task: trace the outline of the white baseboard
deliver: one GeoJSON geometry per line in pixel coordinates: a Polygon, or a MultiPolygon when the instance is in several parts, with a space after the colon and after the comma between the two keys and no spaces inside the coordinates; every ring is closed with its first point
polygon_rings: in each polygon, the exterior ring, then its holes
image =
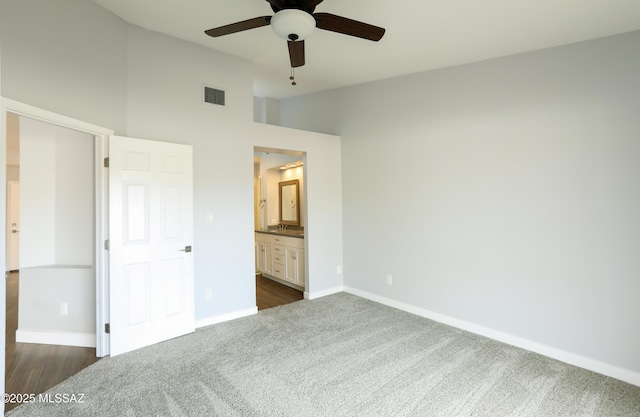
{"type": "Polygon", "coordinates": [[[23,330],[18,329],[16,332],[16,342],[23,343],[49,344],[56,345],[87,347],[96,348],[96,335],[87,333],[57,332],[47,332],[23,330]]]}
{"type": "Polygon", "coordinates": [[[305,291],[304,294],[304,298],[310,300],[311,300],[338,293],[345,291],[344,287],[342,286],[338,286],[340,287],[336,287],[325,290],[312,292],[305,291]]]}
{"type": "Polygon", "coordinates": [[[510,345],[524,349],[576,366],[632,384],[640,387],[640,373],[618,367],[573,353],[568,352],[502,332],[437,313],[392,299],[345,286],[343,291],[364,298],[451,326],[502,342],[510,345]]]}
{"type": "Polygon", "coordinates": [[[195,327],[198,328],[220,323],[252,315],[257,314],[258,310],[257,306],[252,308],[251,308],[230,313],[220,315],[204,319],[198,320],[195,323],[195,327]]]}

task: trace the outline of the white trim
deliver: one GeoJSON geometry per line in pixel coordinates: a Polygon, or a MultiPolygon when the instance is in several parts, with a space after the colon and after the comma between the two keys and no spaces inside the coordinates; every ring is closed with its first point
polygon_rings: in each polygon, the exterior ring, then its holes
{"type": "Polygon", "coordinates": [[[252,315],[257,314],[258,310],[257,306],[252,308],[251,308],[230,313],[220,315],[204,319],[196,320],[195,325],[196,328],[199,328],[211,325],[233,320],[244,317],[252,315]]]}
{"type": "Polygon", "coordinates": [[[108,149],[109,141],[108,136],[94,135],[95,141],[94,153],[95,153],[94,173],[95,187],[95,250],[96,292],[96,327],[97,331],[96,350],[96,357],[106,357],[110,352],[110,335],[104,331],[105,323],[110,322],[109,297],[109,252],[105,249],[104,241],[109,239],[109,178],[108,171],[104,166],[104,160],[109,154],[108,149]]]}
{"type": "Polygon", "coordinates": [[[573,353],[565,351],[499,331],[462,320],[454,318],[368,292],[345,286],[343,291],[351,294],[414,314],[429,319],[501,342],[533,352],[582,368],[630,383],[640,387],[640,373],[618,367],[573,353]]]}
{"type": "Polygon", "coordinates": [[[82,121],[66,116],[11,99],[2,97],[2,108],[3,112],[9,111],[23,116],[42,121],[52,124],[81,131],[94,135],[103,136],[113,135],[114,131],[106,128],[82,121]]]}
{"type": "MultiPolygon", "coordinates": [[[[6,235],[6,185],[6,158],[7,154],[6,133],[6,112],[2,111],[4,107],[4,101],[0,95],[0,167],[4,167],[0,171],[0,220],[0,235],[3,239],[6,235]]],[[[6,352],[5,328],[6,320],[6,280],[5,285],[0,288],[0,333],[0,343],[2,351],[0,358],[0,369],[6,369],[6,362],[5,364],[6,352]]],[[[0,265],[6,265],[6,247],[4,250],[0,250],[0,265]]],[[[5,390],[5,378],[0,379],[0,389],[4,394],[5,390]]],[[[5,406],[4,402],[0,407],[0,411],[4,416],[5,406]]],[[[2,89],[0,84],[0,93],[2,89]]],[[[0,80],[2,79],[0,73],[0,80]]]]}
{"type": "MultiPolygon", "coordinates": [[[[109,336],[103,331],[105,324],[109,321],[108,300],[108,253],[103,248],[103,241],[108,238],[108,183],[104,177],[108,175],[101,170],[103,158],[108,155],[108,137],[114,134],[114,130],[109,129],[46,110],[8,98],[0,97],[2,119],[6,122],[6,115],[8,111],[19,115],[51,124],[84,132],[95,136],[95,203],[95,234],[96,256],[95,264],[96,278],[96,327],[97,331],[93,347],[96,347],[96,355],[100,358],[109,354],[109,336]]],[[[6,129],[2,129],[0,144],[6,147],[6,129]]],[[[6,186],[0,186],[0,190],[4,198],[6,186]]],[[[0,167],[5,160],[4,152],[0,158],[0,167]]],[[[3,205],[7,206],[5,198],[3,205]]],[[[2,225],[0,232],[5,229],[2,225]]]]}
{"type": "Polygon", "coordinates": [[[63,332],[47,332],[23,330],[18,329],[16,332],[16,342],[21,343],[49,344],[54,345],[74,346],[96,348],[96,334],[63,332]]]}
{"type": "MultiPolygon", "coordinates": [[[[6,214],[4,217],[6,226],[7,233],[5,233],[5,240],[6,244],[5,251],[6,256],[5,261],[5,273],[14,270],[19,270],[19,253],[16,261],[17,265],[12,265],[12,259],[11,259],[14,254],[10,249],[11,247],[11,234],[7,231],[12,228],[9,223],[9,218],[12,214],[9,209],[13,202],[10,198],[13,194],[12,187],[17,185],[18,189],[18,202],[19,200],[19,194],[20,180],[10,180],[6,179],[6,214]]],[[[6,273],[4,277],[7,277],[6,273]]]]}
{"type": "Polygon", "coordinates": [[[311,300],[319,298],[338,293],[345,291],[344,287],[342,286],[337,286],[339,287],[334,287],[329,289],[320,291],[310,292],[305,291],[304,294],[304,298],[308,300],[311,300]]]}

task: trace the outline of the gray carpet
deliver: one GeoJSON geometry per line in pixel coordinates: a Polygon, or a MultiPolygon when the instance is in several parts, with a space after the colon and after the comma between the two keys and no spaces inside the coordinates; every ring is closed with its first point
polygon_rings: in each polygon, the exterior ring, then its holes
{"type": "Polygon", "coordinates": [[[525,351],[347,294],[342,293],[311,301],[306,300],[264,311],[256,315],[200,329],[193,334],[113,358],[105,358],[50,390],[49,394],[85,394],[80,404],[35,403],[23,405],[9,412],[8,416],[115,416],[119,417],[166,416],[308,416],[312,417],[367,416],[640,416],[640,388],[525,351]]]}

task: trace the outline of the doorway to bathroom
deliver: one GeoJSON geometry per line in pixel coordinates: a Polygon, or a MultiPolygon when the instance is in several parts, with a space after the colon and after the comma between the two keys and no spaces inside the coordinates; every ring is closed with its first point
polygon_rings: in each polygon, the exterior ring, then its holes
{"type": "Polygon", "coordinates": [[[306,153],[297,151],[271,149],[255,147],[254,152],[254,208],[256,295],[258,310],[303,299],[308,283],[306,272],[306,196],[305,165],[306,153]]]}

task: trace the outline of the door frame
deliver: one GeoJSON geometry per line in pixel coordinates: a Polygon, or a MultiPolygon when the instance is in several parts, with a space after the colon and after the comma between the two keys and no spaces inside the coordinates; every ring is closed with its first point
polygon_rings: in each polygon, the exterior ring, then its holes
{"type": "MultiPolygon", "coordinates": [[[[108,238],[109,223],[108,206],[108,173],[104,168],[103,161],[108,155],[108,137],[114,134],[112,130],[30,105],[8,98],[0,97],[0,106],[2,119],[0,137],[0,149],[6,149],[7,144],[6,133],[6,125],[7,111],[12,113],[51,124],[80,131],[94,136],[94,167],[95,171],[94,184],[95,198],[94,202],[95,212],[95,257],[96,303],[96,356],[100,358],[109,354],[109,335],[104,332],[105,326],[109,319],[108,266],[108,252],[105,248],[105,242],[108,238]]],[[[0,184],[0,216],[6,220],[6,179],[3,175],[0,184]]],[[[1,297],[0,304],[1,318],[5,313],[6,305],[5,297],[1,297]]],[[[6,152],[0,152],[0,167],[6,166],[6,152]]],[[[6,235],[5,225],[6,221],[2,221],[0,227],[0,234],[6,235]]]]}
{"type": "MultiPolygon", "coordinates": [[[[12,227],[8,220],[6,223],[6,252],[6,266],[5,268],[6,272],[12,271],[19,268],[19,244],[17,248],[12,246],[12,240],[13,236],[9,233],[12,227]],[[18,259],[16,262],[17,268],[11,268],[12,264],[12,258],[15,256],[17,251],[18,259]]],[[[14,199],[16,197],[12,191],[12,186],[17,186],[17,196],[19,202],[19,197],[20,181],[14,180],[6,180],[7,188],[7,208],[11,207],[14,199]]],[[[6,218],[9,219],[12,215],[14,210],[8,209],[6,218]]],[[[19,220],[17,227],[20,227],[19,220]]],[[[17,238],[19,243],[19,234],[17,238]]]]}

